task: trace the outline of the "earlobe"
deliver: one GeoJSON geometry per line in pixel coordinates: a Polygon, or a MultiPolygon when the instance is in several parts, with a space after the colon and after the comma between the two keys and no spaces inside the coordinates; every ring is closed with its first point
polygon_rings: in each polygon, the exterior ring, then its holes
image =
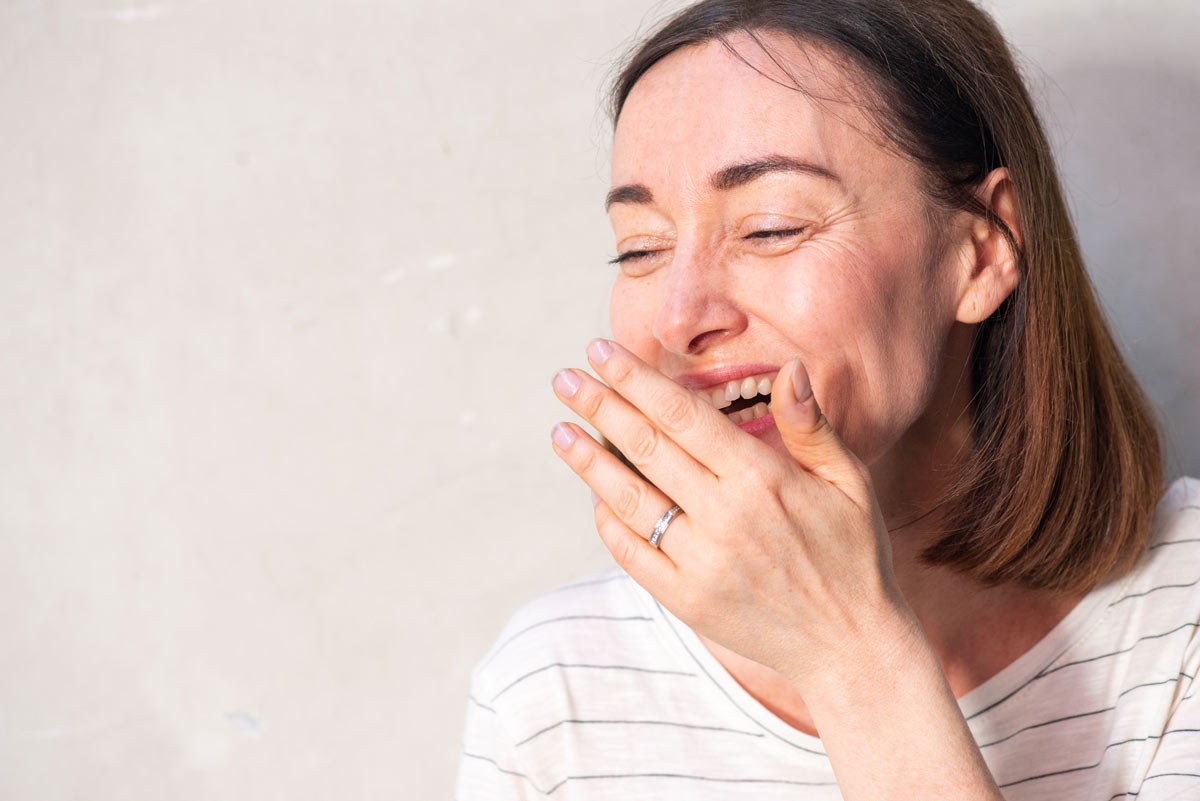
{"type": "Polygon", "coordinates": [[[973,215],[969,231],[970,243],[966,248],[964,278],[959,295],[955,319],[964,323],[979,323],[989,317],[1016,288],[1020,280],[1020,250],[1023,246],[1018,202],[1014,185],[1006,168],[998,168],[990,173],[975,194],[982,208],[988,212],[987,216],[973,215]]]}

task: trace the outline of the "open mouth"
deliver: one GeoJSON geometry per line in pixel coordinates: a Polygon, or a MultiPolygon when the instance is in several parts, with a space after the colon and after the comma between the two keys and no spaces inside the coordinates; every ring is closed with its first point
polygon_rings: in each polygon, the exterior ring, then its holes
{"type": "Polygon", "coordinates": [[[702,391],[699,394],[728,416],[731,421],[738,424],[766,416],[771,410],[770,404],[772,385],[771,376],[766,375],[746,377],[742,379],[727,382],[724,386],[702,391]]]}

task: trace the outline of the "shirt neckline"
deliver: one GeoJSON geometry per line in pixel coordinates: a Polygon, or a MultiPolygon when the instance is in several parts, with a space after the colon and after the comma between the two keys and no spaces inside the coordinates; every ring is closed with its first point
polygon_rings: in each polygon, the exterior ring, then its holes
{"type": "MultiPolygon", "coordinates": [[[[987,680],[957,699],[960,709],[970,725],[975,722],[971,718],[999,700],[1052,663],[1076,642],[1102,617],[1110,602],[1133,577],[1135,571],[1118,580],[1099,586],[1082,599],[1049,632],[1027,651],[987,680]]],[[[634,582],[630,582],[643,600],[669,630],[668,638],[686,653],[738,710],[779,739],[804,751],[825,755],[821,740],[793,727],[773,713],[740,685],[691,629],[634,582]]]]}
{"type": "Polygon", "coordinates": [[[764,706],[738,683],[726,669],[704,645],[694,631],[675,616],[635,582],[630,583],[667,630],[668,646],[682,651],[732,704],[738,710],[777,739],[802,751],[828,758],[820,739],[792,727],[764,706]]]}
{"type": "Polygon", "coordinates": [[[957,699],[960,709],[970,725],[974,723],[972,718],[1005,697],[1051,664],[1083,637],[1092,626],[1100,622],[1111,600],[1132,577],[1132,573],[1125,577],[1099,586],[1085,596],[1045,635],[1026,651],[995,674],[957,699]]]}
{"type": "MultiPolygon", "coordinates": [[[[1100,624],[1114,599],[1126,593],[1139,576],[1149,551],[1145,551],[1134,568],[1125,575],[1099,586],[1081,600],[1049,633],[1023,654],[996,674],[958,699],[959,705],[970,726],[976,722],[972,719],[1008,696],[1056,661],[1070,648],[1083,639],[1093,627],[1100,624]]],[[[1148,545],[1158,542],[1163,535],[1167,522],[1180,504],[1180,495],[1186,496],[1187,484],[1185,478],[1178,478],[1169,484],[1156,506],[1148,545]]]]}
{"type": "MultiPolygon", "coordinates": [[[[1077,603],[1050,631],[1028,650],[994,675],[956,700],[972,728],[979,712],[998,702],[1057,659],[1103,618],[1110,602],[1134,580],[1139,571],[1136,567],[1125,576],[1098,586],[1077,603]]],[[[668,638],[686,653],[728,699],[744,714],[779,739],[803,751],[825,755],[820,739],[792,727],[764,706],[740,685],[700,640],[694,632],[634,581],[631,585],[651,611],[656,614],[669,631],[668,638]]],[[[1186,492],[1186,482],[1178,478],[1166,489],[1157,506],[1150,542],[1156,541],[1162,532],[1164,519],[1171,508],[1179,503],[1177,494],[1186,492]]]]}

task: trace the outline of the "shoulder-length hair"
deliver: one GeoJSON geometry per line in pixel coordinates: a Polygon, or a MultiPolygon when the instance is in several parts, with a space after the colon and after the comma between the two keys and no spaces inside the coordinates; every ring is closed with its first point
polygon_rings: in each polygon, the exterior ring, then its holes
{"type": "Polygon", "coordinates": [[[970,365],[972,445],[938,507],[943,527],[921,555],[924,564],[949,567],[986,584],[1012,583],[1031,588],[1081,593],[1129,571],[1147,545],[1164,476],[1158,421],[1112,337],[1086,271],[1044,131],[1006,42],[990,16],[966,0],[702,0],[670,18],[626,56],[610,90],[614,125],[632,88],[646,71],[673,50],[716,40],[733,50],[728,37],[745,33],[766,49],[760,34],[783,34],[799,43],[827,47],[864,74],[876,100],[872,115],[891,144],[922,166],[932,209],[973,211],[1000,229],[1018,256],[1019,284],[993,315],[977,326],[970,365]],[[993,169],[1007,167],[1018,198],[1021,241],[976,198],[975,190],[993,169]]]}

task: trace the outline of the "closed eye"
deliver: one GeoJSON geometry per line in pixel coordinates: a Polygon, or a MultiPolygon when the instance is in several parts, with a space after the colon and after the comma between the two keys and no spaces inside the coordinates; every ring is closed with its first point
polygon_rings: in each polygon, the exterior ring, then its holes
{"type": "Polygon", "coordinates": [[[783,238],[798,235],[804,232],[805,228],[790,228],[786,229],[769,229],[757,231],[748,234],[743,238],[748,239],[783,238]]]}
{"type": "Polygon", "coordinates": [[[614,265],[644,258],[658,252],[650,250],[642,250],[638,251],[632,251],[618,255],[607,263],[614,265]]]}
{"type": "MultiPolygon", "coordinates": [[[[781,229],[767,229],[751,232],[743,237],[747,240],[782,239],[802,234],[806,229],[801,227],[781,229]]],[[[656,250],[637,250],[618,255],[607,263],[615,265],[646,258],[660,252],[656,250]]]]}

